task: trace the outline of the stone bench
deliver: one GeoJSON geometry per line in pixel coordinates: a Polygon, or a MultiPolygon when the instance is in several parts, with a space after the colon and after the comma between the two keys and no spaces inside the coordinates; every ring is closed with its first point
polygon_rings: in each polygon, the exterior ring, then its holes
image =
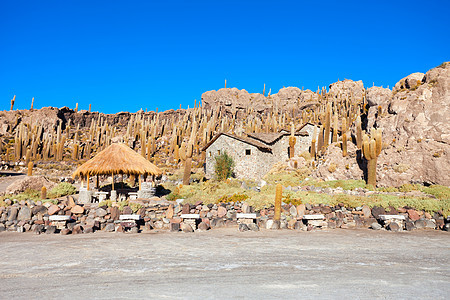
{"type": "Polygon", "coordinates": [[[395,220],[403,221],[406,220],[405,216],[401,215],[379,215],[380,219],[384,221],[395,220]]]}
{"type": "Polygon", "coordinates": [[[195,230],[197,229],[197,220],[200,219],[200,215],[198,214],[181,214],[181,216],[180,216],[184,223],[190,225],[194,231],[195,230]]]}
{"type": "Polygon", "coordinates": [[[109,192],[96,192],[95,195],[99,202],[103,202],[102,201],[106,200],[108,193],[109,192]]]}
{"type": "Polygon", "coordinates": [[[236,219],[237,217],[239,223],[247,224],[254,223],[254,222],[257,217],[256,213],[237,213],[236,215],[236,219]]]}
{"type": "MultiPolygon", "coordinates": [[[[127,228],[129,229],[133,227],[137,227],[137,222],[135,221],[139,221],[142,219],[140,215],[134,214],[127,214],[125,215],[120,215],[118,221],[115,221],[115,223],[121,223],[119,224],[123,226],[121,227],[127,228]]],[[[117,227],[116,230],[117,232],[117,227]]]]}
{"type": "Polygon", "coordinates": [[[386,227],[390,226],[390,224],[394,222],[397,223],[401,231],[402,230],[403,230],[405,226],[405,222],[406,220],[405,216],[401,215],[380,215],[379,217],[383,222],[386,227]]]}
{"type": "Polygon", "coordinates": [[[138,197],[138,193],[136,192],[130,192],[129,191],[128,196],[130,199],[131,200],[136,200],[138,197]]]}
{"type": "Polygon", "coordinates": [[[325,218],[324,215],[320,214],[315,214],[317,215],[304,215],[302,219],[307,221],[305,222],[309,225],[316,227],[320,227],[324,228],[327,227],[328,222],[324,221],[325,218]]]}
{"type": "Polygon", "coordinates": [[[136,221],[141,220],[141,215],[135,214],[129,214],[127,215],[121,215],[119,216],[119,220],[124,221],[128,221],[132,220],[136,221]]]}
{"type": "Polygon", "coordinates": [[[49,218],[50,223],[51,221],[51,225],[56,226],[56,228],[60,230],[66,228],[67,222],[71,220],[71,217],[68,215],[50,215],[49,218]]]}

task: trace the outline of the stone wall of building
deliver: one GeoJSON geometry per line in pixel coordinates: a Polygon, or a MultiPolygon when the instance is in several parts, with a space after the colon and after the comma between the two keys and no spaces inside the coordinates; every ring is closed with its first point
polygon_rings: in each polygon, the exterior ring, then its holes
{"type": "MultiPolygon", "coordinates": [[[[206,151],[206,160],[205,173],[207,178],[214,178],[215,157],[226,151],[233,159],[235,163],[235,174],[237,178],[242,179],[246,178],[253,179],[260,179],[271,169],[274,164],[288,160],[289,135],[285,135],[273,144],[268,146],[272,148],[272,152],[264,152],[254,146],[225,135],[221,135],[206,151]],[[251,151],[249,155],[245,154],[247,150],[251,151]]],[[[305,151],[309,151],[313,134],[314,126],[308,124],[301,130],[308,132],[309,136],[296,136],[295,154],[296,156],[305,151]]]]}
{"type": "Polygon", "coordinates": [[[254,146],[224,135],[222,135],[206,150],[206,168],[205,173],[207,178],[211,178],[214,177],[215,157],[221,154],[225,151],[232,157],[235,163],[235,174],[237,178],[242,179],[246,178],[253,179],[260,179],[266,174],[277,160],[270,152],[263,152],[254,146]],[[246,150],[250,150],[250,154],[246,155],[246,150]]]}

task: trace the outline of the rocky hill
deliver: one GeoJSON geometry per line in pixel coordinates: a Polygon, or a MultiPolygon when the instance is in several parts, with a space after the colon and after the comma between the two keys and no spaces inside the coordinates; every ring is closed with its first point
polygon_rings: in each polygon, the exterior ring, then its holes
{"type": "Polygon", "coordinates": [[[48,107],[38,110],[0,111],[0,153],[4,162],[13,162],[27,159],[27,148],[34,161],[64,161],[74,165],[87,159],[113,141],[123,141],[160,166],[173,170],[184,164],[178,151],[184,151],[188,143],[192,143],[194,165],[201,166],[204,157],[200,149],[218,132],[225,131],[237,134],[276,131],[288,127],[292,121],[297,127],[306,122],[325,125],[326,106],[331,102],[332,112],[339,121],[336,129],[333,123],[332,130],[339,131],[339,141],[323,150],[314,163],[309,162],[313,176],[325,179],[363,179],[366,171],[361,151],[355,144],[356,136],[355,120],[357,116],[361,117],[363,130],[369,133],[372,128],[382,128],[383,148],[377,163],[378,183],[389,187],[411,182],[450,185],[450,122],[450,63],[443,64],[425,73],[414,73],[400,80],[392,90],[380,87],[365,88],[362,81],[343,80],[330,84],[328,88],[315,92],[294,87],[281,88],[278,93],[265,95],[232,88],[224,88],[217,91],[207,91],[202,96],[202,106],[184,110],[172,110],[158,113],[154,112],[122,113],[109,115],[96,112],[75,111],[66,107],[60,109],[48,107]],[[342,151],[342,128],[349,133],[348,155],[344,157],[342,151]],[[57,147],[61,147],[62,154],[56,153],[57,147]]]}

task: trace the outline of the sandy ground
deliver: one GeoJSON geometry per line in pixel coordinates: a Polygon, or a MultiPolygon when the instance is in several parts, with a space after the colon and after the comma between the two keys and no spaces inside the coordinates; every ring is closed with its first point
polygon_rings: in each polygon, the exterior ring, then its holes
{"type": "Polygon", "coordinates": [[[181,233],[143,233],[139,234],[99,233],[70,236],[5,232],[0,234],[0,299],[58,298],[137,299],[229,298],[278,299],[359,299],[363,298],[398,299],[445,299],[450,293],[450,233],[435,231],[421,231],[397,233],[382,231],[356,230],[341,230],[306,232],[284,230],[239,233],[235,227],[189,234],[181,233]]]}

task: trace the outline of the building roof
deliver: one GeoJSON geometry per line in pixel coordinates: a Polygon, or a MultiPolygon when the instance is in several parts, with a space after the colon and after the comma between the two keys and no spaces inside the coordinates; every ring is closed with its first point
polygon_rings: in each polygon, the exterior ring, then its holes
{"type": "Polygon", "coordinates": [[[252,138],[248,137],[237,136],[233,134],[227,133],[222,133],[224,132],[217,134],[211,141],[202,148],[202,151],[206,151],[209,146],[213,144],[221,135],[224,135],[229,137],[240,141],[256,147],[262,151],[269,151],[273,150],[269,146],[262,143],[252,138]]]}
{"type": "Polygon", "coordinates": [[[264,142],[266,144],[271,144],[277,141],[278,139],[287,134],[288,133],[248,133],[247,135],[251,138],[264,142]]]}
{"type": "Polygon", "coordinates": [[[142,174],[157,175],[161,175],[162,171],[156,166],[150,162],[141,155],[136,152],[123,143],[114,143],[109,146],[100,152],[94,157],[76,169],[72,176],[74,177],[79,176],[91,175],[124,174],[133,174],[137,175],[142,174]]]}

